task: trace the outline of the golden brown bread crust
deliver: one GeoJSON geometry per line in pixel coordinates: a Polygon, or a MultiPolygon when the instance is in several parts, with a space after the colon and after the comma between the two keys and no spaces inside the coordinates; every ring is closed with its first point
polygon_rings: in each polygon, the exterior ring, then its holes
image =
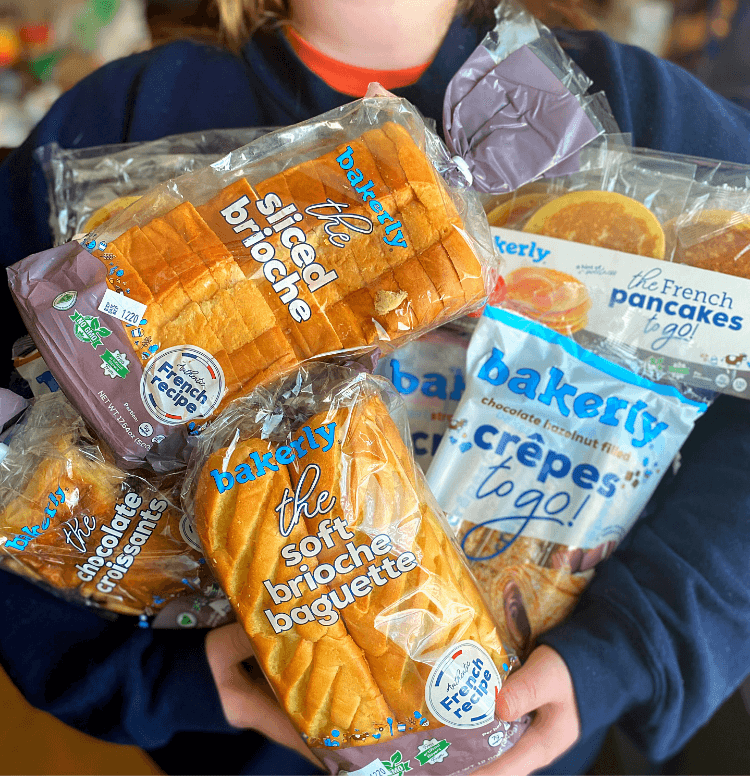
{"type": "Polygon", "coordinates": [[[198,208],[187,201],[141,227],[135,226],[94,254],[119,271],[107,273],[109,285],[148,305],[139,337],[128,338],[144,363],[158,349],[185,344],[197,345],[215,356],[225,373],[227,393],[222,405],[310,357],[343,350],[367,348],[433,327],[479,303],[484,294],[483,271],[444,182],[405,129],[394,123],[386,123],[311,161],[304,162],[258,183],[239,178],[198,208]],[[293,204],[301,218],[296,224],[315,253],[314,261],[338,277],[312,291],[303,277],[308,267],[292,261],[290,250],[255,203],[275,194],[285,206],[293,204]],[[273,248],[275,263],[256,260],[243,242],[260,228],[270,232],[263,239],[273,248]],[[285,291],[273,288],[276,281],[295,275],[299,278],[290,292],[309,309],[309,317],[296,321],[285,291]],[[230,223],[220,212],[240,199],[257,226],[230,223]],[[346,222],[332,223],[321,216],[342,213],[346,222]],[[337,161],[351,148],[353,165],[337,161]]]}
{"type": "Polygon", "coordinates": [[[467,638],[483,645],[499,668],[508,659],[493,621],[457,549],[439,521],[423,481],[418,477],[397,429],[379,397],[371,396],[315,416],[303,424],[310,428],[336,428],[335,440],[328,450],[310,445],[298,460],[220,493],[210,472],[234,472],[256,452],[259,456],[279,448],[270,442],[251,437],[213,453],[201,470],[195,500],[196,522],[206,553],[252,641],[257,657],[288,714],[313,746],[336,728],[341,734],[340,742],[351,745],[375,743],[372,733],[388,719],[406,723],[417,713],[429,721],[431,729],[440,725],[425,704],[425,687],[431,668],[449,646],[467,638]],[[375,559],[382,564],[389,560],[393,569],[405,552],[415,553],[415,566],[381,584],[372,583],[370,591],[339,609],[340,618],[332,627],[309,621],[277,635],[262,612],[289,613],[291,609],[331,591],[345,601],[352,581],[372,566],[341,570],[327,585],[310,592],[290,602],[275,604],[263,583],[286,584],[304,570],[300,564],[286,566],[279,556],[283,547],[319,533],[323,521],[336,517],[345,520],[348,535],[330,534],[330,543],[314,557],[304,559],[311,573],[319,564],[332,564],[351,546],[371,545],[377,535],[388,534],[391,550],[375,559]],[[311,516],[301,509],[299,521],[287,537],[280,536],[278,506],[285,494],[311,492],[308,503],[334,503],[334,509],[311,516]],[[332,671],[329,660],[336,666],[346,653],[346,675],[332,671]],[[367,707],[365,717],[345,725],[346,716],[367,707]],[[317,466],[318,481],[311,486],[317,466]]]}
{"type": "MultiPolygon", "coordinates": [[[[140,510],[146,510],[152,499],[163,499],[162,494],[142,483],[131,487],[125,484],[125,474],[114,466],[88,456],[81,451],[70,434],[62,432],[53,443],[54,452],[42,459],[23,486],[0,513],[0,540],[4,545],[4,562],[10,570],[49,585],[66,594],[76,594],[114,612],[135,615],[157,609],[170,598],[186,591],[185,578],[194,579],[199,572],[199,553],[189,547],[181,537],[179,526],[182,513],[164,500],[166,508],[153,528],[145,527],[150,534],[124,575],[106,594],[96,587],[108,567],[101,567],[91,581],[79,578],[79,567],[87,563],[106,535],[101,526],[110,525],[116,515],[115,506],[130,492],[138,494],[143,500],[140,510]],[[22,550],[18,537],[28,537],[29,529],[34,536],[22,550]]],[[[140,523],[137,515],[132,518],[112,551],[102,563],[117,558],[140,523]]]]}

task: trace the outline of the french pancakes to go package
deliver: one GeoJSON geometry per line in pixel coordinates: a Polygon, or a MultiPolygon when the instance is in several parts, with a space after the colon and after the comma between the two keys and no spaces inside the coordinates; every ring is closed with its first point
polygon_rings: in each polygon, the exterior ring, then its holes
{"type": "Polygon", "coordinates": [[[426,774],[467,773],[500,755],[519,737],[527,721],[510,724],[496,718],[495,696],[516,659],[508,652],[462,555],[401,434],[409,435],[403,405],[387,381],[354,369],[319,363],[236,401],[198,436],[185,481],[184,504],[192,512],[207,557],[251,641],[256,658],[282,706],[309,747],[333,774],[342,770],[376,774],[391,766],[426,774]]]}
{"type": "Polygon", "coordinates": [[[27,327],[58,382],[121,460],[136,464],[157,443],[183,426],[196,431],[231,400],[315,357],[391,349],[417,335],[479,307],[485,298],[485,282],[495,262],[485,216],[472,192],[452,189],[436,172],[432,161],[440,152],[440,141],[429,132],[413,107],[386,94],[367,97],[299,125],[267,134],[210,166],[157,187],[86,237],[84,246],[73,242],[28,258],[8,269],[11,288],[27,327]]]}
{"type": "Polygon", "coordinates": [[[683,396],[672,386],[651,382],[580,347],[576,342],[538,323],[488,305],[472,337],[467,356],[467,387],[454,415],[452,428],[444,437],[427,473],[427,481],[449,520],[485,596],[499,622],[503,642],[523,658],[531,651],[538,635],[565,619],[591,578],[596,564],[608,556],[634,523],[706,405],[683,396]]]}
{"type": "Polygon", "coordinates": [[[605,153],[600,168],[523,186],[511,196],[486,203],[495,245],[504,262],[505,297],[501,305],[570,336],[586,348],[625,365],[644,376],[701,391],[717,391],[750,398],[750,364],[745,331],[750,313],[750,170],[748,166],[638,149],[605,153]]]}
{"type": "MultiPolygon", "coordinates": [[[[150,616],[182,597],[205,593],[214,583],[203,564],[203,554],[190,535],[186,517],[173,494],[177,482],[125,473],[108,460],[65,397],[59,392],[37,397],[20,421],[4,434],[0,452],[0,567],[30,579],[63,598],[120,614],[150,616]]],[[[200,621],[192,602],[177,606],[178,613],[187,610],[191,626],[200,621]]],[[[202,618],[215,614],[213,625],[220,619],[216,610],[207,610],[202,618]]],[[[177,620],[167,627],[179,627],[177,620]]]]}

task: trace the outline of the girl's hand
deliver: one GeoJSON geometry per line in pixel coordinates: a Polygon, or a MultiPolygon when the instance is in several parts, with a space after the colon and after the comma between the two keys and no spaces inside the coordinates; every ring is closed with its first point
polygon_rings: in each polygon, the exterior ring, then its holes
{"type": "Polygon", "coordinates": [[[525,776],[553,762],[571,747],[579,739],[580,727],[576,699],[570,674],[565,663],[556,651],[544,645],[535,649],[524,664],[515,672],[509,676],[497,698],[497,713],[503,720],[511,721],[534,711],[535,716],[530,726],[515,745],[495,761],[474,772],[478,776],[525,776]]]}
{"type": "Polygon", "coordinates": [[[242,627],[237,622],[208,631],[205,646],[210,669],[217,688],[225,717],[232,726],[244,729],[252,729],[281,744],[297,751],[320,768],[321,764],[303,742],[300,736],[277,702],[267,682],[258,669],[257,679],[242,665],[243,661],[254,660],[254,654],[249,640],[242,627]]]}

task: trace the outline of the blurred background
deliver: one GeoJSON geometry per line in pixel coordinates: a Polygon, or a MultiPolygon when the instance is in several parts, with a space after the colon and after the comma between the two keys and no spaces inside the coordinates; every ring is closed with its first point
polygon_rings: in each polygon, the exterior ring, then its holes
{"type": "MultiPolygon", "coordinates": [[[[0,0],[0,149],[19,145],[55,99],[64,91],[100,65],[176,37],[188,35],[215,38],[218,18],[209,0],[0,0]]],[[[738,103],[750,108],[750,0],[565,0],[527,0],[527,6],[549,25],[561,24],[599,28],[619,41],[636,45],[681,64],[718,92],[738,103]]]]}
{"type": "MultiPolygon", "coordinates": [[[[104,63],[173,39],[187,36],[216,40],[218,17],[208,0],[0,0],[0,159],[23,140],[60,94],[104,63]]],[[[601,29],[619,41],[634,44],[680,64],[727,98],[750,109],[750,0],[527,0],[527,6],[548,24],[601,29]]],[[[0,669],[0,774],[157,774],[161,772],[144,753],[134,748],[106,744],[74,731],[48,715],[31,708],[0,669]]],[[[613,730],[593,773],[601,774],[750,774],[750,682],[734,695],[676,758],[656,770],[618,730],[613,730]]]]}

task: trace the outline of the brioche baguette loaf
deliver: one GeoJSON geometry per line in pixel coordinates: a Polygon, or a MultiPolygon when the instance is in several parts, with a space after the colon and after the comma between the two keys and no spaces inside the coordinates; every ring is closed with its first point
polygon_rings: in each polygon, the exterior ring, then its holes
{"type": "MultiPolygon", "coordinates": [[[[391,714],[358,649],[341,621],[327,627],[316,622],[301,624],[282,634],[275,633],[264,611],[272,605],[262,581],[269,579],[276,585],[287,583],[298,573],[297,569],[286,567],[280,553],[283,546],[307,536],[304,522],[299,522],[287,537],[280,535],[275,507],[291,486],[287,470],[282,467],[273,477],[264,476],[232,490],[224,498],[203,477],[197,488],[198,528],[202,543],[214,564],[217,576],[237,612],[238,617],[252,641],[255,654],[284,707],[297,727],[311,739],[322,740],[335,729],[371,729],[373,720],[383,721],[391,714]]],[[[228,461],[221,461],[227,450],[216,451],[205,467],[226,469],[247,461],[252,451],[263,455],[273,448],[266,442],[251,438],[238,445],[228,461]]],[[[273,608],[278,613],[288,614],[292,607],[309,604],[324,591],[307,592],[302,598],[273,608]]]]}
{"type": "Polygon", "coordinates": [[[286,711],[311,746],[321,745],[334,734],[342,746],[376,744],[384,727],[394,738],[422,724],[432,729],[443,724],[430,714],[424,693],[431,668],[452,644],[469,639],[483,646],[499,669],[508,659],[493,622],[461,557],[439,522],[421,482],[407,463],[410,457],[381,399],[374,397],[315,416],[305,424],[310,428],[336,429],[331,447],[309,445],[297,461],[219,493],[214,473],[235,471],[255,453],[261,458],[278,447],[254,437],[215,452],[203,466],[197,488],[195,506],[198,531],[207,554],[253,645],[257,658],[286,711]],[[357,547],[376,544],[375,537],[386,534],[390,541],[389,550],[376,557],[378,572],[373,567],[343,568],[329,583],[288,602],[275,604],[264,581],[276,587],[323,563],[331,568],[337,558],[357,547]],[[307,621],[279,634],[271,628],[266,612],[290,614],[292,607],[310,603],[324,593],[344,603],[334,626],[307,621]],[[304,564],[285,565],[281,550],[319,533],[329,538],[316,557],[304,557],[304,564]],[[298,510],[300,519],[288,536],[281,536],[279,506],[290,493],[308,493],[307,508],[298,510]],[[367,572],[373,581],[370,592],[357,596],[355,578],[367,572]],[[337,516],[346,523],[346,533],[326,532],[325,525],[337,516]],[[332,504],[335,508],[314,515],[313,504],[332,504]],[[402,561],[409,551],[417,558],[412,567],[402,561]]]}
{"type": "Polygon", "coordinates": [[[51,441],[45,455],[18,491],[5,485],[2,495],[5,506],[0,514],[0,541],[3,563],[9,570],[67,593],[74,593],[114,612],[135,615],[158,608],[170,598],[187,590],[185,578],[194,579],[199,572],[199,553],[182,541],[179,525],[182,513],[168,503],[161,493],[141,481],[129,480],[117,467],[84,454],[77,445],[73,434],[63,431],[51,441]],[[144,514],[155,501],[159,504],[155,511],[144,514]],[[138,501],[138,508],[130,508],[138,501]]]}
{"type": "Polygon", "coordinates": [[[187,201],[142,226],[134,226],[95,254],[108,266],[108,285],[147,305],[141,326],[129,327],[131,344],[143,362],[165,347],[189,344],[203,348],[215,357],[225,373],[228,398],[247,391],[312,356],[385,342],[433,327],[478,303],[484,293],[482,267],[463,232],[463,225],[444,182],[404,128],[390,121],[312,161],[304,162],[255,184],[241,177],[198,208],[187,201]]]}
{"type": "MultiPolygon", "coordinates": [[[[322,468],[323,489],[333,494],[347,515],[349,530],[355,534],[354,544],[363,544],[379,534],[389,534],[395,551],[386,556],[394,560],[400,552],[413,551],[420,565],[342,610],[342,617],[352,637],[364,653],[370,668],[389,704],[399,719],[406,719],[416,710],[433,724],[437,724],[426,706],[424,688],[432,665],[450,644],[466,639],[482,643],[498,666],[507,659],[492,621],[474,583],[409,468],[409,456],[396,427],[379,399],[372,398],[352,409],[346,407],[329,416],[324,414],[310,420],[312,428],[335,421],[338,427],[349,425],[345,439],[326,453],[314,449],[298,466],[315,462],[322,468]],[[403,614],[409,612],[408,633],[404,630],[403,614]],[[349,468],[349,476],[340,477],[349,468]]],[[[326,555],[331,558],[342,552],[345,543],[338,536],[326,555]]],[[[356,571],[341,576],[342,585],[357,575],[356,571]]],[[[318,531],[316,520],[307,522],[311,533],[318,531]]],[[[292,480],[296,487],[300,472],[292,470],[292,480]]]]}

